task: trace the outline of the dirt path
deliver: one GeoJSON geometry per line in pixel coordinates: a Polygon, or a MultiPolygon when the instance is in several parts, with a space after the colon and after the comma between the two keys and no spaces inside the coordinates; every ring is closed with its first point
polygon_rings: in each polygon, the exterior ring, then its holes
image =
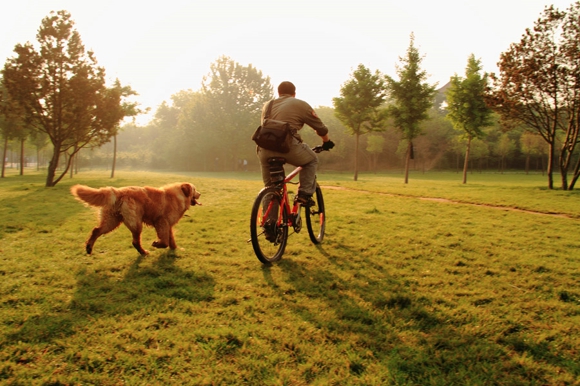
{"type": "Polygon", "coordinates": [[[441,198],[408,195],[389,193],[371,191],[335,186],[321,186],[321,188],[331,190],[344,190],[363,193],[384,195],[387,196],[398,197],[413,198],[421,200],[454,204],[476,206],[506,211],[519,212],[537,215],[546,216],[574,219],[576,218],[567,214],[557,213],[548,213],[522,209],[511,207],[498,206],[489,204],[483,204],[464,202],[441,198]]]}

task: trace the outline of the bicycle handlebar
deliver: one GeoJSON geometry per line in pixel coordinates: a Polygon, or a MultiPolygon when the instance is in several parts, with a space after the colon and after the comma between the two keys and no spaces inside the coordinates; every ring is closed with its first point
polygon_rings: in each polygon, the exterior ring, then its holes
{"type": "Polygon", "coordinates": [[[335,144],[330,140],[328,140],[321,145],[317,146],[311,149],[316,153],[319,153],[323,151],[328,151],[333,148],[334,148],[335,144]]]}

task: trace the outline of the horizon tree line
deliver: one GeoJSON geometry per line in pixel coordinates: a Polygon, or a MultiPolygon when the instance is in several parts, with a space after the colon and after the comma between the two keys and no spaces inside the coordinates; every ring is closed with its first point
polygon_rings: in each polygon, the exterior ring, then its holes
{"type": "MultiPolygon", "coordinates": [[[[549,189],[553,189],[553,165],[559,165],[563,190],[573,189],[580,174],[580,160],[576,147],[580,124],[580,58],[577,42],[580,37],[580,4],[577,0],[566,12],[548,6],[532,28],[527,29],[520,42],[512,44],[500,57],[499,74],[482,73],[480,61],[470,54],[464,78],[455,75],[440,89],[426,82],[426,73],[420,66],[422,58],[415,46],[413,33],[407,53],[397,68],[398,81],[359,64],[341,88],[340,96],[333,99],[333,107],[318,107],[317,112],[330,128],[338,146],[321,163],[329,167],[354,170],[354,180],[358,178],[360,156],[367,160],[369,168],[400,167],[402,161],[407,184],[410,165],[426,170],[450,165],[452,158],[463,160],[463,184],[469,167],[488,168],[491,156],[498,159],[498,170],[502,173],[519,152],[529,171],[531,158],[545,155],[549,189]]],[[[223,55],[212,63],[199,91],[181,91],[171,97],[171,104],[163,102],[150,123],[142,127],[132,124],[120,125],[124,118],[135,116],[141,112],[137,103],[130,100],[137,93],[117,80],[111,88],[105,85],[103,68],[97,66],[94,53],[85,51],[69,12],[59,11],[43,19],[37,38],[41,47],[37,52],[30,43],[15,46],[16,56],[5,61],[0,84],[0,127],[4,141],[4,158],[10,141],[19,142],[21,165],[26,141],[41,149],[50,142],[53,151],[48,164],[46,186],[55,186],[71,168],[80,153],[84,159],[97,155],[102,147],[113,140],[122,155],[113,150],[113,161],[121,166],[132,156],[142,166],[148,163],[159,168],[177,167],[183,170],[235,170],[243,159],[255,158],[251,134],[258,123],[262,105],[274,96],[270,78],[251,65],[244,66],[223,55]],[[132,137],[132,143],[125,143],[125,137],[132,137]]],[[[316,139],[306,128],[303,136],[306,142],[316,139]]]]}

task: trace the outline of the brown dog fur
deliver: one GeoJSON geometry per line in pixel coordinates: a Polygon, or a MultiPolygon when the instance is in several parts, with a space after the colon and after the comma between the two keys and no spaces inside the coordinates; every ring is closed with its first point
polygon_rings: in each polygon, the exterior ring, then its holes
{"type": "Polygon", "coordinates": [[[174,183],[160,188],[131,186],[122,188],[106,187],[97,189],[82,185],[75,185],[71,187],[71,193],[80,201],[94,207],[100,207],[100,222],[92,231],[86,243],[86,253],[91,254],[97,238],[116,229],[123,222],[131,232],[133,237],[132,244],[142,256],[150,253],[141,247],[141,235],[143,224],[154,226],[158,239],[151,244],[157,248],[177,249],[172,228],[182,217],[191,206],[196,205],[200,194],[191,183],[174,183]]]}

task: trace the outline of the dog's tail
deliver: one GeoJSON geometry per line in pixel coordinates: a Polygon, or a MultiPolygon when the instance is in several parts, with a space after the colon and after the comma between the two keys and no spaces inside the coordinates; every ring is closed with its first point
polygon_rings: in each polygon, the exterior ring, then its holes
{"type": "Polygon", "coordinates": [[[99,207],[110,205],[114,205],[116,198],[112,188],[108,187],[96,189],[87,186],[81,185],[73,185],[70,190],[73,196],[79,200],[84,202],[92,206],[99,207]]]}

